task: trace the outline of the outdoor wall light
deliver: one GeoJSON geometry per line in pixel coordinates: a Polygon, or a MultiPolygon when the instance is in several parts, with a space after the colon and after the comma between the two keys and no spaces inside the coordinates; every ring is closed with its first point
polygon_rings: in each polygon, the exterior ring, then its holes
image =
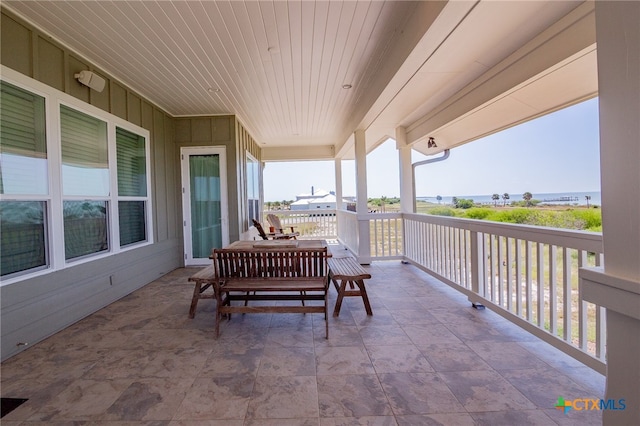
{"type": "Polygon", "coordinates": [[[428,142],[428,148],[437,148],[437,146],[434,138],[433,137],[429,137],[428,142]]]}
{"type": "Polygon", "coordinates": [[[105,81],[103,78],[92,72],[87,70],[84,70],[79,73],[75,74],[74,76],[81,84],[85,85],[98,92],[100,92],[104,89],[105,85],[105,81]]]}

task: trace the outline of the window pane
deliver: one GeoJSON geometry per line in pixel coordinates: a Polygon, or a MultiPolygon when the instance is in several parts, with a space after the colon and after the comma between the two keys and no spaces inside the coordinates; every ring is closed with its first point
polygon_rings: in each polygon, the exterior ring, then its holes
{"type": "Polygon", "coordinates": [[[23,90],[5,82],[0,82],[0,194],[47,194],[47,162],[45,128],[45,102],[44,98],[23,90]]]}
{"type": "Polygon", "coordinates": [[[118,192],[118,196],[147,196],[146,165],[145,139],[143,137],[117,127],[116,132],[117,156],[118,192]]]}
{"type": "Polygon", "coordinates": [[[65,257],[67,260],[99,252],[108,250],[107,203],[100,201],[63,201],[64,228],[65,248],[65,257]]]}
{"type": "Polygon", "coordinates": [[[251,158],[247,156],[247,191],[249,199],[259,199],[259,180],[258,182],[259,174],[259,163],[251,158]]]}
{"type": "Polygon", "coordinates": [[[24,202],[12,201],[0,201],[0,250],[1,254],[0,273],[3,276],[47,265],[46,234],[45,218],[46,202],[40,201],[28,201],[24,202]]]}
{"type": "Polygon", "coordinates": [[[105,122],[62,105],[60,109],[61,119],[63,195],[95,196],[109,196],[108,156],[107,151],[107,126],[105,122]]]}
{"type": "Polygon", "coordinates": [[[145,201],[122,201],[118,203],[119,217],[120,245],[122,246],[146,240],[146,234],[145,201]]]}

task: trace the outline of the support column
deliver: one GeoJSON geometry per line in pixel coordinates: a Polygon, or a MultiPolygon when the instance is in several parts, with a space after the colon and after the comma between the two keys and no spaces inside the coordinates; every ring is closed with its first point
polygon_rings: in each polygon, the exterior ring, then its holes
{"type": "Polygon", "coordinates": [[[370,232],[368,214],[368,201],[366,171],[366,142],[364,130],[356,130],[354,134],[354,140],[356,179],[356,195],[357,197],[356,210],[358,218],[358,261],[362,264],[368,264],[371,262],[370,245],[370,232]]]}
{"type": "Polygon", "coordinates": [[[411,146],[407,145],[406,129],[403,127],[398,127],[396,130],[396,147],[399,153],[400,193],[400,201],[401,213],[415,213],[415,205],[414,178],[412,169],[411,146]]]}
{"type": "Polygon", "coordinates": [[[603,423],[607,425],[640,424],[640,203],[638,199],[640,192],[640,127],[639,122],[640,113],[640,2],[633,1],[599,1],[595,3],[599,86],[601,174],[603,228],[604,268],[591,268],[581,272],[584,298],[607,308],[606,324],[607,330],[607,377],[605,398],[607,405],[603,411],[603,423]]]}
{"type": "Polygon", "coordinates": [[[335,178],[336,186],[335,190],[336,204],[336,210],[343,210],[344,208],[343,202],[342,179],[342,164],[340,158],[336,158],[334,161],[335,178]]]}

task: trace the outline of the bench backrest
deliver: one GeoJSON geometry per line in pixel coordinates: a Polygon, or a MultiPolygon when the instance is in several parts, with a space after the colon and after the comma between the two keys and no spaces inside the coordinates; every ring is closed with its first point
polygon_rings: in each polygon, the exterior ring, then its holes
{"type": "Polygon", "coordinates": [[[288,279],[303,278],[326,278],[328,274],[327,259],[327,247],[322,248],[304,249],[254,249],[250,250],[238,249],[214,249],[212,254],[216,279],[237,278],[284,278],[288,279]]]}

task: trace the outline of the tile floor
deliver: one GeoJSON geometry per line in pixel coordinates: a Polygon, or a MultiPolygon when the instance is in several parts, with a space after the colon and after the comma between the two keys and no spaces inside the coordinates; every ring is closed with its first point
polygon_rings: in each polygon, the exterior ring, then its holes
{"type": "MultiPolygon", "coordinates": [[[[373,278],[367,282],[374,315],[367,317],[360,298],[346,298],[339,317],[330,319],[330,339],[325,340],[322,314],[258,314],[236,315],[221,324],[221,337],[213,340],[213,301],[201,300],[194,320],[187,317],[193,286],[186,281],[194,268],[178,269],[1,364],[2,397],[30,398],[26,403],[4,417],[1,425],[262,425],[266,426],[311,425],[579,425],[602,424],[599,411],[564,413],[554,408],[557,398],[601,398],[604,393],[604,377],[487,310],[474,311],[466,297],[410,265],[388,261],[370,265],[373,278]]],[[[337,295],[331,288],[331,312],[337,295]]]]}

